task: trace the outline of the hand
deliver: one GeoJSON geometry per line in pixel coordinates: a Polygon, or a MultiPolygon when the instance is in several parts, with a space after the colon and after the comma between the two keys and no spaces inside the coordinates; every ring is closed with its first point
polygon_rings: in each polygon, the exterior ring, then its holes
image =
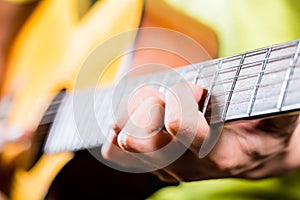
{"type": "Polygon", "coordinates": [[[202,158],[198,154],[205,138],[210,136],[215,130],[208,125],[203,115],[198,109],[198,104],[203,94],[203,89],[196,85],[189,85],[189,90],[185,84],[177,84],[164,96],[155,89],[143,88],[132,98],[127,111],[117,116],[117,121],[114,127],[115,133],[111,136],[111,144],[106,144],[102,151],[103,156],[107,159],[128,167],[144,168],[146,170],[150,170],[164,181],[174,182],[179,181],[192,181],[205,179],[230,177],[261,178],[283,174],[300,166],[300,160],[297,155],[300,139],[300,131],[298,117],[294,115],[248,121],[224,126],[222,132],[215,145],[208,155],[202,158]],[[179,153],[181,149],[187,149],[170,163],[165,162],[169,158],[179,153]],[[172,144],[168,151],[160,151],[165,145],[172,144]]]}

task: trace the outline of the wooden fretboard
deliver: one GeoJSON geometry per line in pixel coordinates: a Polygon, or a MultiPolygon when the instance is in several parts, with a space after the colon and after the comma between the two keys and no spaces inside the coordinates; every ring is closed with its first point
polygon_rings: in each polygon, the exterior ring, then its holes
{"type": "Polygon", "coordinates": [[[300,59],[298,59],[300,51],[300,40],[297,40],[247,52],[237,55],[194,64],[171,70],[162,71],[155,74],[147,75],[136,78],[129,79],[117,90],[113,87],[96,90],[77,91],[73,93],[67,93],[63,100],[48,136],[44,150],[49,153],[53,152],[68,151],[72,151],[101,146],[105,140],[105,136],[111,131],[111,127],[114,118],[113,111],[126,106],[128,95],[132,89],[141,84],[150,83],[160,83],[159,91],[163,92],[170,86],[183,81],[188,81],[200,85],[208,90],[208,94],[202,111],[205,115],[210,124],[228,122],[243,119],[249,119],[275,115],[289,112],[296,112],[300,110],[300,93],[299,89],[300,81],[300,59]]]}

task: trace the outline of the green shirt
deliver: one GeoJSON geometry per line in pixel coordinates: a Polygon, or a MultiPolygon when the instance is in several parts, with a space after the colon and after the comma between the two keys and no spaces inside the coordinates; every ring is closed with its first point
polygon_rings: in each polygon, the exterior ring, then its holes
{"type": "Polygon", "coordinates": [[[205,23],[214,29],[218,36],[220,45],[219,54],[221,56],[225,56],[240,53],[244,51],[258,48],[295,39],[300,38],[300,1],[296,0],[165,0],[171,5],[176,7],[195,18],[205,23]]]}

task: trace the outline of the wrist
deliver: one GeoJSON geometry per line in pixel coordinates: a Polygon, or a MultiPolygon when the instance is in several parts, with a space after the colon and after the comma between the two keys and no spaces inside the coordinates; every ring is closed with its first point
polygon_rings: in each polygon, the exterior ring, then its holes
{"type": "Polygon", "coordinates": [[[300,159],[299,155],[300,149],[300,123],[298,123],[298,125],[295,130],[290,140],[290,143],[287,150],[287,156],[285,160],[285,164],[290,170],[299,169],[300,167],[300,159]]]}

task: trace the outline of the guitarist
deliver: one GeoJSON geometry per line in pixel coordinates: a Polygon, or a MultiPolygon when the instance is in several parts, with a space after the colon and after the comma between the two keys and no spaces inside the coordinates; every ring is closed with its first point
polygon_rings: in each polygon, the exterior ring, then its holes
{"type": "MultiPolygon", "coordinates": [[[[299,129],[298,116],[288,116],[269,119],[257,120],[224,127],[222,134],[216,145],[206,158],[200,159],[197,152],[205,137],[210,133],[210,129],[203,117],[193,106],[184,108],[189,109],[190,113],[195,113],[198,120],[195,138],[192,144],[187,151],[175,162],[168,166],[159,170],[154,173],[163,181],[175,183],[182,181],[193,181],[205,179],[230,177],[259,178],[283,174],[299,167],[299,160],[296,155],[298,151],[299,129]],[[186,163],[190,163],[188,169],[186,163]],[[277,165],[280,161],[281,165],[277,165]]],[[[123,133],[127,132],[135,134],[136,129],[127,129],[130,119],[125,117],[118,119],[124,123],[116,122],[115,129],[116,133],[113,137],[112,143],[101,152],[106,159],[116,163],[119,158],[111,155],[121,155],[114,153],[113,145],[118,145],[122,157],[127,155],[122,155],[122,151],[137,152],[142,153],[155,150],[157,146],[161,146],[175,138],[180,143],[184,143],[185,138],[192,134],[187,127],[194,126],[193,121],[185,121],[185,124],[179,124],[183,120],[179,114],[178,105],[185,105],[187,101],[189,105],[196,105],[200,100],[203,94],[203,90],[197,86],[191,84],[191,89],[192,93],[184,96],[180,85],[174,85],[175,94],[166,93],[166,97],[162,97],[158,91],[150,89],[143,89],[138,93],[146,99],[143,103],[136,99],[136,103],[131,109],[133,118],[141,119],[141,125],[149,129],[148,131],[153,130],[153,126],[161,123],[162,118],[160,108],[153,114],[157,116],[157,121],[155,120],[149,125],[143,111],[152,109],[157,105],[163,108],[166,125],[166,130],[161,131],[156,138],[150,138],[146,144],[123,133]],[[179,131],[184,136],[180,138],[175,137],[179,131]],[[175,99],[179,96],[179,102],[175,99]]],[[[154,178],[152,183],[160,185],[156,189],[161,187],[165,184],[154,178]]],[[[149,158],[150,164],[155,164],[156,157],[149,158]]],[[[145,21],[141,25],[146,27],[148,22],[152,27],[151,20],[145,21]]],[[[52,187],[54,194],[57,187],[52,187]]],[[[215,56],[212,50],[209,55],[215,56]]],[[[17,32],[15,27],[15,33],[10,36],[11,38],[17,32]]],[[[144,19],[148,18],[146,14],[144,19]]]]}

